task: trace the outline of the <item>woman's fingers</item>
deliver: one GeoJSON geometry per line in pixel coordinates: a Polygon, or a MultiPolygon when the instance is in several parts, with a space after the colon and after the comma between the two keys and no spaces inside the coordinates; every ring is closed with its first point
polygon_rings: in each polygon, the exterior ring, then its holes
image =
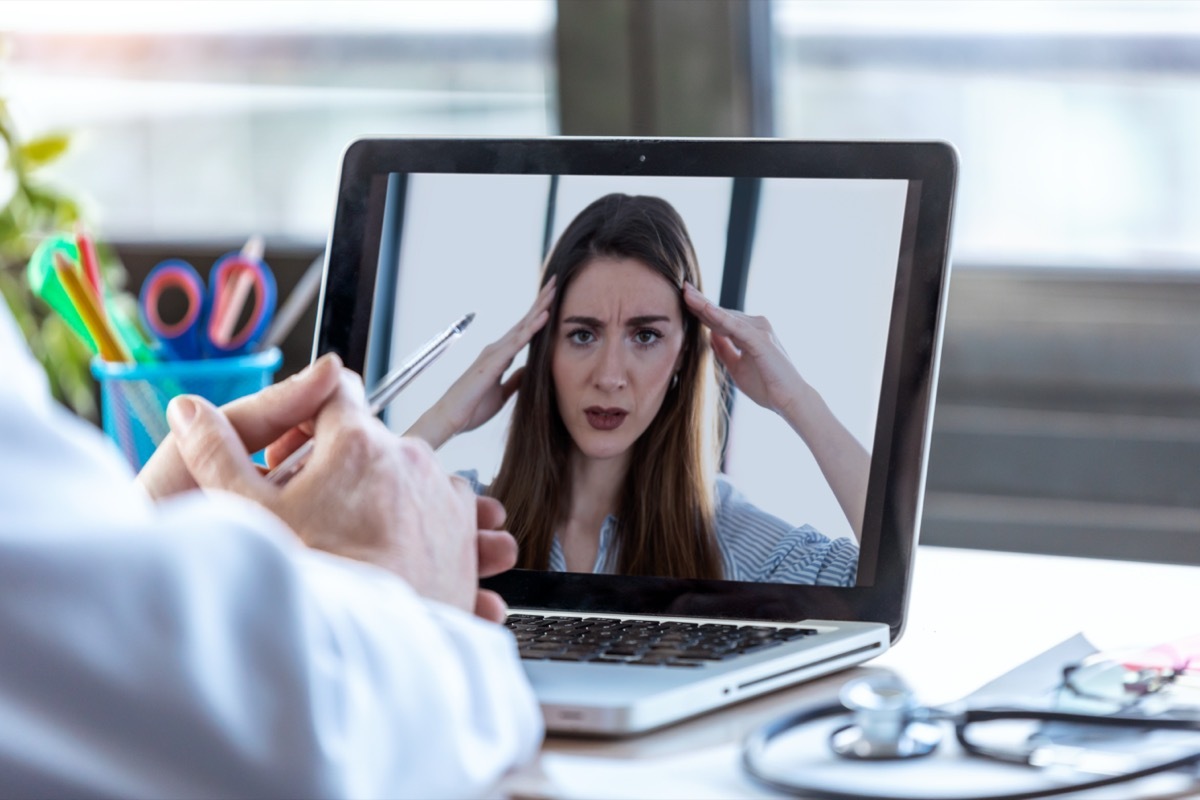
{"type": "Polygon", "coordinates": [[[688,306],[713,333],[725,336],[741,351],[747,351],[755,357],[770,353],[773,345],[780,350],[769,321],[765,317],[748,315],[720,307],[710,301],[690,283],[684,283],[684,299],[688,306]]]}
{"type": "Polygon", "coordinates": [[[709,300],[690,283],[685,283],[683,296],[686,304],[712,331],[738,339],[740,330],[744,330],[744,316],[722,308],[709,300]]]}
{"type": "Polygon", "coordinates": [[[741,359],[741,353],[727,336],[718,333],[714,333],[711,338],[712,349],[718,360],[728,369],[732,372],[736,371],[741,359]]]}
{"type": "Polygon", "coordinates": [[[498,340],[483,349],[477,362],[485,374],[495,375],[497,381],[518,354],[545,325],[549,318],[549,307],[554,295],[555,279],[552,277],[539,293],[533,304],[524,316],[498,340]]]}
{"type": "Polygon", "coordinates": [[[549,318],[549,306],[554,295],[555,281],[553,276],[542,289],[527,314],[500,339],[484,348],[476,362],[476,368],[472,370],[476,375],[485,376],[491,386],[499,385],[502,401],[507,399],[517,388],[520,378],[517,373],[502,381],[503,375],[521,350],[527,345],[535,334],[544,327],[549,318]]]}
{"type": "Polygon", "coordinates": [[[766,318],[759,316],[751,316],[718,307],[702,295],[692,284],[684,283],[684,299],[686,304],[711,331],[710,340],[713,354],[726,369],[738,388],[758,404],[774,410],[782,408],[789,402],[795,388],[802,380],[766,318]]]}
{"type": "Polygon", "coordinates": [[[533,304],[523,317],[501,337],[484,347],[472,364],[451,386],[439,401],[408,430],[407,434],[423,439],[436,449],[454,436],[476,428],[490,420],[520,386],[520,369],[505,380],[504,375],[518,354],[547,322],[550,315],[549,308],[555,292],[555,281],[552,277],[539,292],[533,304]]]}
{"type": "Polygon", "coordinates": [[[555,293],[556,277],[552,276],[539,292],[533,304],[527,313],[517,325],[511,330],[509,335],[513,337],[512,353],[514,358],[521,348],[528,344],[534,335],[544,327],[549,318],[549,310],[555,293]]]}
{"type": "Polygon", "coordinates": [[[527,329],[530,338],[544,325],[549,316],[549,310],[556,291],[556,276],[551,276],[546,285],[542,287],[525,319],[527,329]]]}

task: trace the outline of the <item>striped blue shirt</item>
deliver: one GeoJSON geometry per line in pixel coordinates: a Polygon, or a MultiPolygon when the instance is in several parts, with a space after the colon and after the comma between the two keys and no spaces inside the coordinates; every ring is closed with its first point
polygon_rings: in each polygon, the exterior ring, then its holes
{"type": "MultiPolygon", "coordinates": [[[[753,506],[724,476],[718,476],[716,483],[716,531],[726,579],[738,581],[840,586],[854,586],[859,554],[858,546],[852,538],[830,539],[807,524],[797,527],[753,506]]],[[[599,574],[616,574],[616,549],[614,542],[617,518],[610,514],[603,523],[593,572],[599,574]]],[[[554,571],[567,572],[565,558],[559,539],[556,535],[550,553],[549,568],[554,571]]],[[[470,470],[458,473],[469,480],[478,494],[485,494],[487,487],[479,482],[476,471],[470,470]]]]}

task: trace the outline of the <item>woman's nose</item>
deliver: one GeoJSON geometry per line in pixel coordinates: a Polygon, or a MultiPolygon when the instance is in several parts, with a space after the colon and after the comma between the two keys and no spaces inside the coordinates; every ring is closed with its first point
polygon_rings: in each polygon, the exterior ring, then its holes
{"type": "Polygon", "coordinates": [[[604,391],[615,391],[625,388],[628,382],[624,350],[618,343],[609,341],[603,346],[594,376],[595,386],[604,391]]]}

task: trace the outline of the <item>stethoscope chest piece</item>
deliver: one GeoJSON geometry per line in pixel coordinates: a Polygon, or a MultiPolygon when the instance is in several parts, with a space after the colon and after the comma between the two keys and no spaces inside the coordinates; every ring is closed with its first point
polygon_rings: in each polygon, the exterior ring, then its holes
{"type": "Polygon", "coordinates": [[[867,678],[848,682],[839,693],[842,704],[853,713],[853,721],[830,734],[830,747],[840,757],[857,760],[893,760],[919,757],[931,754],[941,741],[942,734],[936,720],[928,719],[927,710],[919,706],[913,693],[903,682],[894,678],[882,681],[867,678]]]}

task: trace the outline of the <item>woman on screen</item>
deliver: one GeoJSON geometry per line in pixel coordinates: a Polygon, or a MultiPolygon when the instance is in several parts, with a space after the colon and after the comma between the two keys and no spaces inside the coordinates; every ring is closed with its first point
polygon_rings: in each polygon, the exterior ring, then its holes
{"type": "Polygon", "coordinates": [[[796,527],[754,507],[724,478],[710,479],[703,441],[705,379],[712,350],[744,396],[780,414],[809,446],[859,538],[864,508],[869,456],[794,368],[767,321],[718,308],[702,296],[695,252],[682,219],[668,203],[656,197],[610,194],[592,203],[569,224],[545,262],[541,288],[530,311],[502,338],[485,348],[465,374],[407,431],[438,447],[454,435],[476,428],[496,414],[513,392],[519,391],[500,469],[492,486],[476,488],[501,500],[508,512],[507,527],[519,541],[519,568],[635,575],[853,586],[858,560],[858,544],[849,538],[830,539],[808,526],[796,527]],[[526,344],[530,348],[526,366],[503,381],[503,373],[526,344]]]}

